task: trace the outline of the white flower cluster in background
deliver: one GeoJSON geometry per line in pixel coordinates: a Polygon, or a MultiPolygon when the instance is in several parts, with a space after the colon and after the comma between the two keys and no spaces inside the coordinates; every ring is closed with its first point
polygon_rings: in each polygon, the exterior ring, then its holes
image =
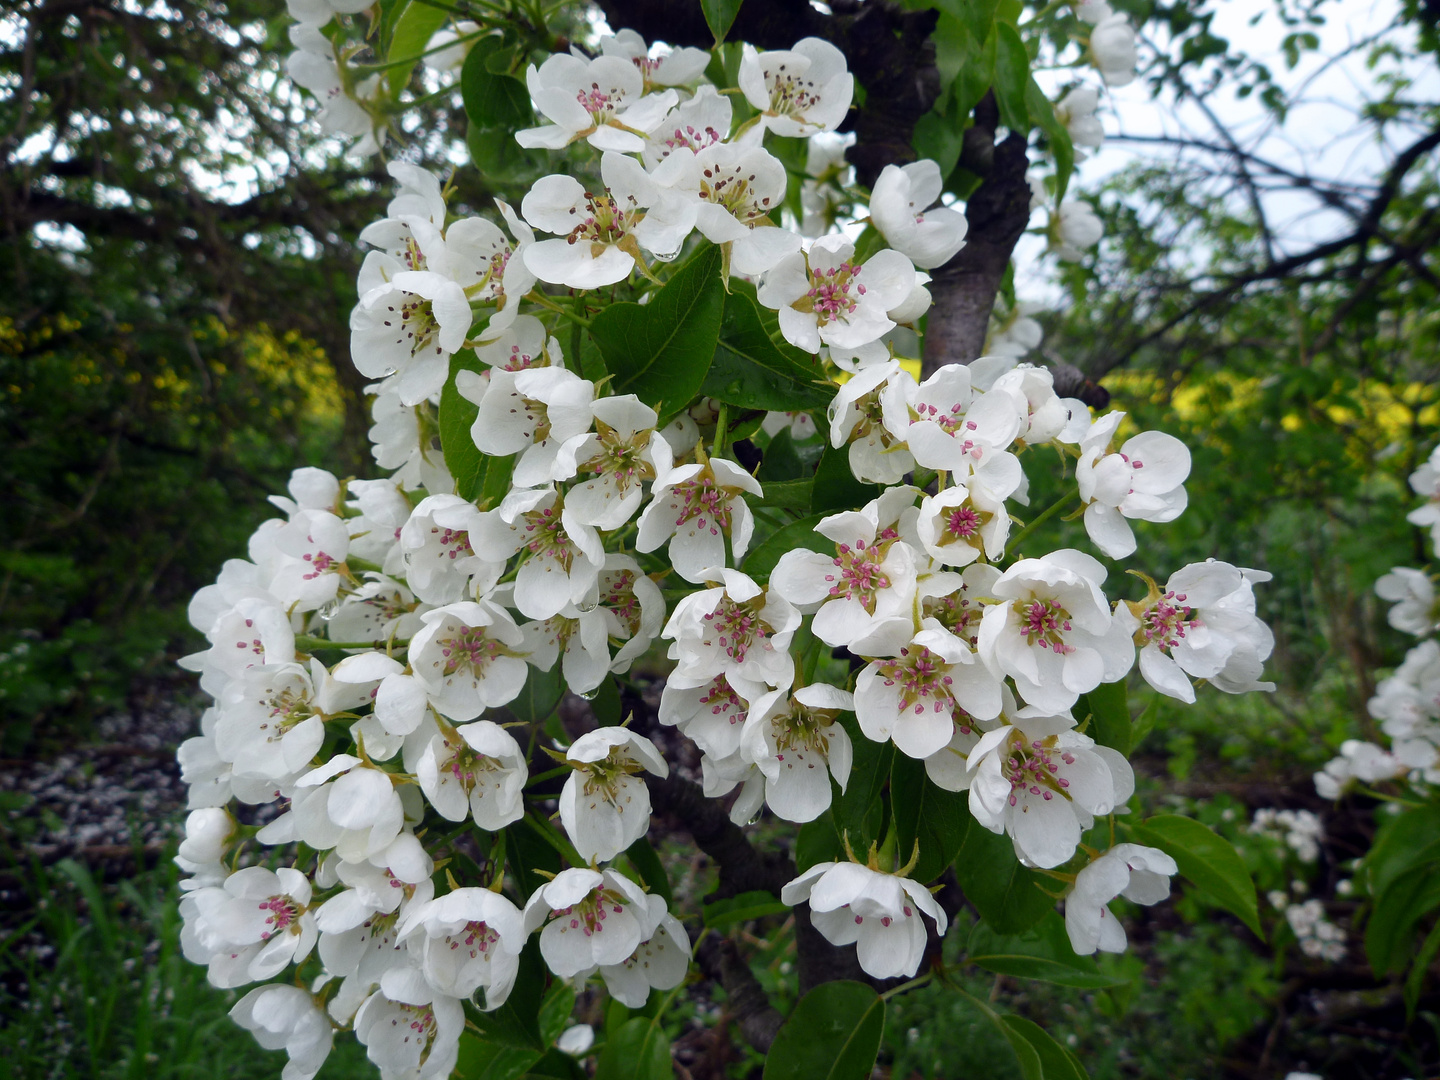
{"type": "Polygon", "coordinates": [[[1289,904],[1284,907],[1285,918],[1295,935],[1301,950],[1306,956],[1334,963],[1343,960],[1347,953],[1344,931],[1327,918],[1322,901],[1313,898],[1297,904],[1289,904]]]}
{"type": "Polygon", "coordinates": [[[1246,831],[1252,835],[1262,836],[1283,844],[1295,853],[1302,863],[1313,863],[1319,858],[1321,842],[1323,838],[1323,825],[1318,815],[1306,810],[1263,808],[1256,811],[1246,831]]]}
{"type": "MultiPolygon", "coordinates": [[[[1080,836],[1131,798],[1135,779],[1126,757],[1087,734],[1079,697],[1139,669],[1156,691],[1191,702],[1199,679],[1231,694],[1256,689],[1273,637],[1256,615],[1252,586],[1269,575],[1210,560],[1182,568],[1138,602],[1109,598],[1106,567],[1085,551],[1026,548],[1013,513],[1029,513],[1026,462],[1074,461],[1066,493],[1099,553],[1124,559],[1138,548],[1130,521],[1172,522],[1184,511],[1190,452],[1167,434],[1122,432],[1124,412],[1096,417],[1010,348],[916,381],[895,352],[929,304],[925,275],[964,245],[965,216],[937,203],[943,182],[933,161],[885,169],[867,211],[886,248],[830,231],[809,239],[778,222],[787,173],[764,139],[811,138],[807,224],[827,223],[823,187],[843,182],[833,131],[849,109],[854,83],[837,48],[812,37],[777,52],[743,51],[737,87],[755,114],[737,125],[730,98],[700,81],[705,53],[652,51],[632,33],[602,40],[600,56],[555,55],[526,74],[542,123],[517,135],[523,145],[559,149],[583,141],[598,152],[598,176],[542,176],[515,208],[497,199],[494,218],[455,214],[438,177],[409,164],[389,164],[398,189],[385,218],[368,226],[351,325],[352,362],[374,383],[373,455],[386,478],[344,481],[321,469],[299,469],[248,547],[193,599],[189,618],[210,644],[183,661],[215,701],[179,754],[192,810],[182,848],[184,951],[220,988],[251,986],[233,1014],[265,1046],[290,1052],[287,1080],[313,1077],[337,1028],[351,1028],[385,1078],[445,1077],[455,1065],[467,1006],[493,1011],[508,999],[530,934],[553,975],[580,984],[593,977],[630,1008],[686,979],[691,943],[668,904],[611,863],[650,830],[650,785],[670,768],[646,735],[615,725],[543,746],[535,730],[524,745],[502,721],[536,673],[558,671],[567,689],[585,696],[662,649],[671,663],[658,715],[701,749],[705,795],[732,796],[731,817],[813,821],[847,788],[858,735],[922,763],[931,783],[967,795],[975,820],[1010,841],[1024,865],[1053,870],[1081,857],[1065,918],[1077,952],[1125,949],[1110,901],[1159,902],[1177,866],[1164,852],[1126,843],[1095,853],[1080,836]],[[769,573],[745,572],[765,488],[724,452],[723,411],[704,399],[663,422],[656,406],[580,374],[559,333],[586,291],[638,280],[706,242],[720,247],[726,273],[751,277],[785,340],[811,354],[837,387],[819,428],[858,479],[887,489],[866,505],[822,518],[810,547],[787,551],[769,573]],[[488,499],[462,497],[438,447],[439,406],[460,352],[453,388],[474,409],[473,450],[511,470],[488,499]],[[505,873],[502,830],[526,817],[575,863],[525,897],[505,873]],[[531,765],[545,753],[568,772],[557,807],[562,836],[528,805],[531,765]],[[491,856],[488,881],[458,881],[448,839],[467,833],[491,856]],[[822,647],[855,658],[853,686],[809,678],[822,647]],[[253,827],[231,805],[270,806],[253,827]]],[[[924,884],[873,859],[816,864],[783,888],[784,903],[809,903],[814,927],[878,978],[916,974],[931,924],[943,936],[948,921],[924,884]]],[[[320,30],[344,4],[292,0],[302,58],[349,127],[358,88],[320,30]]],[[[470,31],[460,24],[434,43],[443,70],[470,31]]],[[[780,414],[796,434],[818,430],[816,415],[780,414]]],[[[1032,337],[1020,309],[1006,332],[1020,344],[1032,337]]]]}
{"type": "MultiPolygon", "coordinates": [[[[1320,796],[1336,800],[1357,782],[1368,785],[1399,779],[1426,786],[1440,783],[1440,637],[1440,606],[1433,578],[1423,570],[1398,566],[1375,582],[1376,595],[1392,604],[1387,616],[1391,627],[1423,640],[1410,649],[1401,665],[1379,684],[1367,708],[1389,741],[1389,747],[1362,740],[1346,740],[1335,757],[1314,778],[1320,796]]],[[[1428,501],[1406,517],[1414,525],[1430,527],[1432,547],[1440,554],[1440,446],[1410,477],[1411,488],[1428,501]]]]}

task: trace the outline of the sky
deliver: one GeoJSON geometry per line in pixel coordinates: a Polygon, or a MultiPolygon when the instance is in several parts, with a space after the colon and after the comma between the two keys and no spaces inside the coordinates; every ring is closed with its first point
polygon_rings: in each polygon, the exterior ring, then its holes
{"type": "MultiPolygon", "coordinates": [[[[1255,98],[1242,99],[1226,88],[1210,98],[1215,116],[1241,147],[1295,171],[1313,176],[1365,182],[1381,175],[1398,148],[1414,137],[1413,129],[1396,126],[1384,144],[1377,142],[1373,125],[1357,123],[1357,105],[1382,94],[1377,70],[1367,68],[1368,41],[1384,31],[1399,14],[1396,0],[1333,0],[1321,9],[1327,20],[1312,30],[1321,38],[1320,49],[1304,56],[1294,69],[1288,69],[1280,43],[1289,30],[1280,23],[1272,0],[1220,0],[1213,29],[1219,36],[1242,44],[1249,55],[1268,66],[1276,82],[1296,101],[1282,129],[1255,98]]],[[[1144,79],[1109,92],[1104,120],[1108,136],[1189,136],[1218,141],[1214,125],[1193,102],[1178,104],[1169,93],[1154,98],[1144,79]]],[[[1262,198],[1282,255],[1339,235],[1350,222],[1312,196],[1289,189],[1262,198]]],[[[1098,154],[1080,168],[1079,187],[1089,188],[1138,159],[1174,160],[1175,148],[1109,138],[1098,154]]],[[[1440,102],[1440,77],[1431,61],[1407,64],[1405,72],[1417,81],[1409,96],[1440,102]]],[[[1391,39],[1414,40],[1408,30],[1391,34],[1391,39]]]]}

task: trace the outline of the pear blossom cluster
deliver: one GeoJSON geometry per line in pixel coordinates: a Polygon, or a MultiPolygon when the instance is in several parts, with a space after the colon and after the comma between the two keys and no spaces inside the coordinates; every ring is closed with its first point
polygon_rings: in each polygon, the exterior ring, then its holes
{"type": "MultiPolygon", "coordinates": [[[[650,833],[652,788],[672,773],[659,744],[628,721],[572,735],[557,719],[514,720],[549,675],[584,699],[640,671],[665,670],[657,719],[696,745],[705,796],[727,800],[731,820],[816,821],[847,791],[860,739],[923,763],[928,784],[965,794],[976,822],[1011,841],[1017,859],[1070,881],[1065,921],[1076,952],[1123,951],[1126,937],[1108,904],[1164,900],[1177,866],[1163,851],[1126,843],[1095,852],[1081,835],[1130,801],[1135,775],[1122,753],[1097,741],[1083,695],[1138,672],[1157,692],[1191,702],[1201,681],[1229,694],[1258,689],[1274,637],[1256,615],[1253,587],[1269,575],[1214,560],[1183,567],[1135,601],[1107,596],[1108,569],[1087,550],[1046,550],[1031,538],[1028,466],[1074,465],[1063,498],[1099,555],[1123,560],[1140,544],[1130,523],[1170,524],[1185,511],[1190,454],[1179,440],[1057,394],[1050,370],[1020,362],[1039,330],[1018,305],[994,353],[918,379],[904,362],[930,300],[926,276],[964,246],[966,217],[940,197],[945,179],[933,160],[885,167],[867,200],[875,244],[837,228],[851,203],[841,124],[855,86],[836,47],[811,37],[786,50],[743,49],[733,94],[702,81],[709,53],[656,48],[627,31],[527,68],[537,123],[515,135],[521,146],[557,152],[582,143],[595,168],[542,175],[516,205],[463,208],[439,176],[397,160],[386,167],[397,188],[383,218],[364,229],[350,355],[373,395],[375,480],[300,468],[248,544],[191,603],[189,618],[208,646],[181,661],[214,701],[179,754],[192,808],[180,854],[184,953],[220,988],[249,988],[232,1014],[266,1048],[288,1050],[287,1080],[315,1076],[338,1030],[352,1030],[385,1080],[448,1076],[469,1011],[499,1009],[512,993],[531,934],[551,975],[579,986],[593,979],[629,1008],[683,984],[692,964],[689,930],[626,855],[650,833]],[[765,484],[727,448],[723,401],[662,402],[619,391],[575,350],[604,289],[626,285],[651,298],[669,264],[713,244],[729,288],[749,279],[779,338],[811,357],[833,399],[825,410],[770,413],[762,430],[822,440],[877,497],[817,520],[807,542],[768,561],[752,557],[777,528],[765,484]],[[540,832],[570,865],[526,893],[505,837],[514,825],[540,832]],[[799,231],[780,214],[790,179],[770,143],[808,140],[799,231]],[[458,466],[480,460],[483,486],[458,466]],[[563,774],[558,797],[537,786],[563,774]]],[[[913,976],[948,917],[912,868],[872,848],[867,857],[811,865],[781,890],[784,904],[809,904],[813,926],[875,977],[913,976]]],[[[337,130],[382,142],[384,109],[368,109],[331,20],[358,10],[334,0],[293,0],[296,80],[326,100],[337,130]]],[[[427,63],[451,71],[481,28],[458,22],[432,38],[427,63]]],[[[1083,133],[1087,97],[1072,90],[1065,107],[1083,133]]]]}
{"type": "MultiPolygon", "coordinates": [[[[1375,593],[1390,604],[1386,617],[1392,628],[1420,639],[1390,676],[1381,681],[1367,706],[1370,716],[1378,722],[1390,745],[1354,739],[1343,742],[1338,755],[1313,777],[1320,796],[1335,800],[1357,784],[1372,785],[1397,780],[1426,788],[1440,782],[1440,605],[1433,576],[1425,570],[1398,566],[1375,581],[1375,593]]],[[[1412,489],[1427,502],[1407,515],[1409,523],[1430,529],[1431,549],[1440,556],[1440,446],[1409,478],[1412,489]]]]}

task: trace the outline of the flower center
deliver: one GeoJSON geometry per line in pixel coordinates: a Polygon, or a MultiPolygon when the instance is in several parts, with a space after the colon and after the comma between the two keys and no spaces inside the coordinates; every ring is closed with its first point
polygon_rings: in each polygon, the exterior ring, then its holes
{"type": "Polygon", "coordinates": [[[601,604],[613,611],[632,636],[640,631],[642,615],[640,604],[634,590],[635,572],[628,570],[619,570],[606,575],[602,581],[602,591],[601,604]]]}
{"type": "Polygon", "coordinates": [[[1205,625],[1185,604],[1186,594],[1176,594],[1173,590],[1167,592],[1141,614],[1141,627],[1135,636],[1138,645],[1156,644],[1162,649],[1171,649],[1180,644],[1190,630],[1205,625]]]}
{"type": "Polygon", "coordinates": [[[287,930],[297,921],[302,910],[301,906],[289,895],[273,895],[257,905],[260,910],[269,912],[265,920],[266,930],[261,933],[261,940],[267,940],[275,934],[287,930]]]}
{"type": "Polygon", "coordinates": [[[722,529],[728,533],[730,526],[730,511],[731,493],[720,487],[712,476],[702,475],[675,485],[673,492],[681,504],[681,511],[675,522],[677,529],[694,518],[698,530],[708,529],[711,535],[717,535],[722,529]]]}
{"type": "Polygon", "coordinates": [[[578,91],[576,95],[577,100],[587,111],[596,125],[608,124],[614,117],[615,113],[624,103],[624,93],[614,86],[604,91],[597,83],[593,82],[589,88],[578,91]]]}
{"type": "MultiPolygon", "coordinates": [[[[399,342],[409,339],[411,358],[434,343],[440,328],[432,309],[431,301],[413,294],[406,294],[413,298],[402,303],[399,310],[401,325],[404,335],[399,342]]],[[[385,326],[391,326],[390,321],[385,319],[385,326]]],[[[393,306],[387,310],[394,312],[393,306]]]]}
{"type": "Polygon", "coordinates": [[[403,1036],[403,1043],[409,1043],[413,1040],[422,1045],[419,1060],[422,1065],[427,1059],[438,1032],[438,1026],[431,1005],[395,1004],[401,1016],[391,1021],[392,1026],[396,1027],[408,1017],[408,1033],[403,1036]]]}
{"type": "Polygon", "coordinates": [[[461,557],[471,557],[474,553],[469,540],[467,531],[453,529],[432,525],[431,529],[432,543],[438,546],[437,559],[453,561],[461,557]]]}
{"type": "Polygon", "coordinates": [[[952,510],[946,519],[946,532],[950,538],[967,541],[977,537],[981,527],[991,515],[984,515],[970,506],[961,506],[952,510]]]}
{"type": "Polygon", "coordinates": [[[502,653],[502,644],[489,639],[482,628],[463,626],[460,630],[451,637],[440,640],[441,652],[444,658],[443,673],[447,677],[459,672],[469,671],[475,678],[480,678],[491,660],[502,653]]]}
{"type": "Polygon", "coordinates": [[[666,148],[661,154],[661,158],[668,157],[671,152],[682,147],[697,153],[701,150],[722,141],[722,135],[714,128],[708,126],[702,129],[698,129],[691,125],[686,125],[683,129],[677,126],[668,137],[664,137],[663,144],[666,148]]]}
{"type": "Polygon", "coordinates": [[[820,324],[835,321],[855,312],[859,305],[857,297],[865,295],[867,287],[856,280],[860,267],[847,261],[834,268],[812,269],[810,273],[811,287],[805,296],[820,324]]]}
{"type": "Polygon", "coordinates": [[[940,597],[927,597],[923,604],[923,615],[928,618],[935,618],[944,627],[976,649],[978,643],[978,631],[983,612],[979,605],[973,605],[963,596],[964,586],[960,592],[940,597]]]}
{"type": "Polygon", "coordinates": [[[603,931],[604,923],[609,916],[621,914],[629,903],[628,899],[613,890],[600,886],[576,904],[553,911],[550,920],[560,922],[562,934],[574,931],[583,933],[586,938],[603,931]]]}
{"type": "MultiPolygon", "coordinates": [[[[638,203],[633,196],[626,197],[632,208],[628,211],[622,210],[621,205],[608,191],[598,196],[585,191],[585,216],[566,238],[571,245],[587,239],[593,245],[607,245],[619,243],[627,234],[635,216],[638,212],[638,203]]],[[[576,209],[572,209],[571,213],[581,213],[576,209]]]]}
{"type": "Polygon", "coordinates": [[[260,724],[261,730],[274,729],[273,733],[266,738],[271,742],[282,737],[298,724],[317,713],[309,699],[308,694],[291,686],[283,689],[272,695],[268,700],[270,721],[260,724]]]}
{"type": "Polygon", "coordinates": [[[899,713],[910,711],[919,716],[928,710],[938,713],[955,707],[949,687],[953,681],[943,660],[923,646],[913,645],[901,650],[901,657],[880,663],[878,670],[887,687],[899,687],[899,713]]]}
{"type": "Polygon", "coordinates": [[[588,796],[598,794],[623,814],[623,808],[619,803],[621,785],[625,778],[643,771],[643,766],[631,756],[624,747],[614,747],[602,761],[578,764],[578,770],[586,776],[582,791],[588,796]]]}
{"type": "Polygon", "coordinates": [[[458,745],[446,737],[444,744],[450,752],[440,765],[440,772],[449,776],[468,796],[482,780],[483,774],[500,769],[500,763],[493,759],[478,753],[462,741],[458,745]]]}
{"type": "Polygon", "coordinates": [[[711,714],[717,716],[728,713],[730,725],[744,721],[748,706],[740,699],[723,674],[716,677],[707,688],[700,700],[701,706],[709,706],[711,714]]]}
{"type": "Polygon", "coordinates": [[[574,554],[573,543],[564,530],[559,504],[544,509],[531,511],[524,514],[526,539],[525,544],[533,555],[557,559],[568,573],[574,554]]]}
{"type": "Polygon", "coordinates": [[[1049,802],[1056,793],[1064,794],[1070,785],[1068,780],[1058,775],[1060,764],[1073,765],[1076,759],[1069,751],[1055,747],[1053,735],[1045,740],[1035,740],[1027,745],[1019,732],[1011,738],[1010,752],[1002,767],[1002,773],[1010,781],[1012,788],[1008,805],[1017,806],[1019,794],[1037,795],[1049,802]]]}
{"type": "Polygon", "coordinates": [[[1074,650],[1074,646],[1068,645],[1062,635],[1072,629],[1069,613],[1057,603],[1051,600],[1036,598],[1017,606],[1020,622],[1020,629],[1028,645],[1051,649],[1058,655],[1065,655],[1074,650]]]}
{"type": "Polygon", "coordinates": [[[700,195],[702,199],[722,206],[744,224],[751,225],[768,214],[771,198],[759,196],[753,187],[756,177],[754,173],[747,174],[738,166],[728,169],[712,166],[704,170],[700,185],[700,195]]]}
{"type": "Polygon", "coordinates": [[[811,709],[792,700],[790,713],[774,717],[771,722],[777,749],[777,760],[784,761],[786,752],[799,751],[809,751],[820,755],[828,760],[829,739],[827,733],[838,714],[833,710],[811,709]]]}
{"type": "Polygon", "coordinates": [[[868,545],[861,538],[853,548],[845,544],[838,545],[838,554],[832,561],[838,573],[826,575],[826,581],[830,583],[829,596],[840,598],[853,598],[859,600],[870,614],[874,613],[877,596],[880,590],[889,587],[890,583],[881,566],[884,553],[879,545],[868,545]]]}
{"type": "Polygon", "coordinates": [[[601,424],[598,436],[599,448],[596,454],[579,466],[579,471],[607,476],[613,479],[623,492],[644,481],[653,481],[655,476],[654,466],[641,455],[649,446],[650,430],[625,436],[616,430],[601,424]]]}
{"type": "Polygon", "coordinates": [[[452,951],[467,950],[470,959],[475,959],[482,954],[486,954],[486,960],[490,960],[490,949],[499,942],[499,934],[482,921],[470,921],[459,931],[445,936],[444,940],[452,951]]]}
{"type": "Polygon", "coordinates": [[[787,65],[783,64],[774,71],[766,73],[770,86],[770,106],[769,111],[771,115],[803,118],[804,113],[819,104],[820,100],[813,80],[805,78],[803,74],[793,74],[787,71],[787,65]]]}
{"type": "Polygon", "coordinates": [[[737,604],[727,596],[722,597],[715,610],[703,616],[715,635],[713,641],[707,639],[706,646],[717,644],[737,664],[744,662],[749,651],[763,641],[770,629],[759,617],[755,601],[745,604],[737,604]]]}

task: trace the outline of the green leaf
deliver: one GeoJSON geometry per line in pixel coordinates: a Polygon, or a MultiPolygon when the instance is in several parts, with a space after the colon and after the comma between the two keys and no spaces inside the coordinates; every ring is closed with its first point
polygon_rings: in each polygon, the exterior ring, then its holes
{"type": "Polygon", "coordinates": [[[473,502],[480,497],[489,460],[475,445],[470,432],[478,413],[478,407],[460,394],[456,386],[456,376],[461,371],[484,372],[485,367],[468,348],[452,354],[447,380],[442,390],[439,411],[440,441],[446,467],[455,481],[457,495],[473,502]]]}
{"type": "Polygon", "coordinates": [[[1365,947],[1371,966],[1377,977],[1402,970],[1414,951],[1413,930],[1419,920],[1440,905],[1440,864],[1428,863],[1413,867],[1396,877],[1377,898],[1365,931],[1365,947]]]}
{"type": "Polygon", "coordinates": [[[798,873],[822,862],[836,861],[844,857],[842,842],[831,813],[827,813],[812,821],[802,824],[797,835],[795,849],[795,860],[798,873]]]}
{"type": "Polygon", "coordinates": [[[491,181],[514,181],[528,176],[538,170],[541,152],[522,149],[515,140],[511,129],[489,127],[469,122],[466,135],[466,142],[472,162],[491,181]]]}
{"type": "Polygon", "coordinates": [[[1405,981],[1403,995],[1406,1008],[1407,1022],[1413,1020],[1420,995],[1431,964],[1440,948],[1440,922],[1436,922],[1429,931],[1413,961],[1405,981]]]}
{"type": "Polygon", "coordinates": [[[487,129],[505,129],[508,136],[514,129],[528,125],[533,118],[529,93],[524,83],[509,74],[495,73],[492,66],[503,66],[507,56],[513,59],[514,50],[505,48],[502,37],[493,35],[478,39],[471,47],[461,71],[461,89],[465,112],[471,123],[487,129]]]}
{"type": "MultiPolygon", "coordinates": [[[[552,1047],[531,1068],[525,1077],[547,1080],[588,1080],[588,1074],[576,1059],[565,1053],[552,1047]]],[[[469,1080],[466,1076],[461,1080],[469,1080]]]]}
{"type": "Polygon", "coordinates": [[[552,875],[559,872],[562,862],[558,852],[522,821],[505,828],[506,850],[506,860],[513,875],[522,902],[550,879],[538,871],[543,871],[552,875]]]}
{"type": "Polygon", "coordinates": [[[719,342],[700,391],[716,399],[742,408],[772,411],[793,411],[824,408],[834,396],[836,387],[828,382],[804,353],[787,344],[777,344],[767,333],[754,300],[737,288],[726,297],[719,342]]]}
{"type": "Polygon", "coordinates": [[[844,713],[838,720],[850,736],[853,748],[853,763],[845,793],[836,792],[831,809],[832,819],[843,837],[847,834],[856,852],[867,850],[871,841],[880,842],[885,807],[881,795],[890,777],[895,754],[893,742],[878,743],[864,736],[852,714],[844,713]]]}
{"type": "Polygon", "coordinates": [[[772,482],[762,485],[762,498],[746,497],[753,503],[759,506],[793,510],[808,513],[811,508],[814,480],[812,479],[772,482]]]}
{"type": "Polygon", "coordinates": [[[539,1018],[539,1027],[542,1041],[548,1046],[552,1046],[566,1028],[576,1003],[576,992],[567,980],[557,979],[546,994],[540,1009],[539,1018]]]}
{"type": "Polygon", "coordinates": [[[816,525],[824,515],[816,514],[785,525],[747,554],[742,566],[743,572],[761,583],[767,582],[771,572],[782,556],[788,551],[800,548],[834,556],[836,549],[834,541],[814,531],[816,525]]]}
{"type": "Polygon", "coordinates": [[[737,16],[743,0],[701,0],[701,6],[707,24],[718,46],[724,41],[737,16]]]}
{"type": "Polygon", "coordinates": [[[515,984],[505,1002],[493,1011],[472,1013],[471,1021],[486,1042],[535,1051],[534,1055],[520,1072],[524,1072],[548,1046],[541,1034],[539,1020],[545,985],[545,967],[540,955],[538,937],[531,937],[521,954],[515,984]]]}
{"type": "Polygon", "coordinates": [[[1068,130],[1060,121],[1050,100],[1031,75],[1025,85],[1025,99],[1030,119],[1046,133],[1056,164],[1056,206],[1063,200],[1074,166],[1074,147],[1068,130]]]}
{"type": "Polygon", "coordinates": [[[706,927],[716,929],[771,915],[782,915],[790,912],[790,907],[782,903],[767,891],[753,891],[705,905],[703,911],[703,922],[706,927]]]}
{"type": "Polygon", "coordinates": [[[564,693],[564,686],[558,666],[546,672],[532,666],[527,673],[526,682],[518,697],[506,707],[517,719],[531,723],[538,723],[548,718],[558,705],[564,693]]]}
{"type": "Polygon", "coordinates": [[[1371,896],[1379,897],[1398,876],[1414,866],[1440,858],[1440,806],[1426,806],[1399,814],[1382,824],[1363,863],[1363,880],[1371,896]]]}
{"type": "Polygon", "coordinates": [[[650,891],[664,898],[671,909],[675,907],[674,900],[669,881],[658,855],[647,838],[642,836],[626,850],[626,854],[650,891]]]}
{"type": "Polygon", "coordinates": [[[1024,133],[1030,130],[1031,122],[1026,99],[1026,88],[1030,80],[1029,57],[1024,44],[1015,28],[1007,23],[997,22],[995,26],[996,46],[993,88],[999,108],[1002,124],[1013,131],[1024,133]]]}
{"type": "Polygon", "coordinates": [[[589,331],[599,347],[616,394],[634,394],[661,413],[662,424],[688,405],[702,387],[718,341],[726,297],[719,276],[720,250],[712,245],[701,250],[643,305],[627,302],[608,306],[594,320],[589,331]]]}
{"type": "Polygon", "coordinates": [[[595,1080],[670,1080],[673,1075],[669,1041],[657,1017],[640,1016],[630,1020],[611,1032],[597,1063],[595,1080]]]}
{"type": "Polygon", "coordinates": [[[912,145],[920,157],[934,160],[939,166],[942,177],[948,177],[958,162],[963,145],[964,114],[947,117],[933,109],[920,117],[913,130],[912,145]]]}
{"type": "Polygon", "coordinates": [[[1132,727],[1124,680],[1114,683],[1102,684],[1086,694],[1081,695],[1075,715],[1082,718],[1089,714],[1090,723],[1086,733],[1100,744],[1114,749],[1128,757],[1132,743],[1131,737],[1132,727]]]}
{"type": "Polygon", "coordinates": [[[864,984],[847,980],[819,984],[800,1000],[777,1034],[765,1062],[763,1080],[869,1080],[878,1052],[884,1027],[885,1005],[876,990],[864,984]]]}
{"type": "Polygon", "coordinates": [[[617,684],[612,677],[603,679],[590,702],[591,708],[599,726],[619,726],[623,723],[622,705],[617,684]]]}
{"type": "Polygon", "coordinates": [[[1131,828],[1137,842],[1158,848],[1174,858],[1181,874],[1195,885],[1206,899],[1236,915],[1259,937],[1264,938],[1260,924],[1254,883],[1242,859],[1229,842],[1198,821],[1177,815],[1159,815],[1131,828]]]}
{"type": "Polygon", "coordinates": [[[1018,934],[1033,926],[1054,909],[1055,900],[1041,888],[1054,890],[1055,882],[1019,864],[1011,840],[1006,836],[993,834],[971,817],[964,840],[954,863],[957,879],[967,898],[989,925],[1001,934],[1018,934]]]}
{"type": "Polygon", "coordinates": [[[973,54],[963,65],[959,76],[951,86],[956,105],[956,115],[964,120],[990,89],[994,81],[998,47],[998,36],[992,25],[986,29],[984,37],[977,37],[978,45],[973,54]]]}
{"type": "Polygon", "coordinates": [[[816,471],[810,507],[813,511],[829,513],[857,508],[878,497],[882,490],[878,485],[863,483],[855,478],[849,464],[848,447],[833,448],[827,445],[816,471]]]}
{"type": "MultiPolygon", "coordinates": [[[[444,9],[416,0],[412,0],[398,16],[386,56],[386,62],[420,56],[434,33],[440,29],[448,14],[444,9]]],[[[386,74],[391,97],[397,97],[408,85],[418,60],[389,69],[386,74]]]]}
{"type": "Polygon", "coordinates": [[[1126,984],[1127,980],[1106,975],[1099,971],[1093,957],[1081,957],[1074,953],[1062,918],[1052,910],[1046,914],[1036,926],[1020,935],[999,935],[985,922],[977,923],[971,934],[967,950],[968,959],[982,968],[1000,974],[1087,989],[1107,988],[1126,984]]]}
{"type": "Polygon", "coordinates": [[[467,1030],[461,1036],[455,1074],[469,1080],[516,1080],[526,1074],[542,1058],[542,1052],[538,1050],[504,1045],[484,1039],[467,1030]]]}
{"type": "Polygon", "coordinates": [[[890,787],[890,795],[899,841],[898,856],[902,863],[909,860],[917,842],[919,846],[919,859],[910,875],[918,881],[929,883],[939,877],[955,858],[965,840],[971,822],[967,793],[946,791],[929,780],[923,762],[898,753],[893,759],[890,787]]]}
{"type": "Polygon", "coordinates": [[[1023,1041],[1034,1054],[1039,1066],[1038,1076],[1046,1080],[1088,1080],[1088,1075],[1076,1057],[1043,1029],[1028,1019],[1015,1015],[1006,1015],[1000,1018],[1012,1047],[1020,1053],[1018,1042],[1023,1041]]]}
{"type": "Polygon", "coordinates": [[[511,488],[511,479],[514,469],[515,455],[502,457],[490,457],[487,462],[477,501],[489,508],[497,507],[511,488]]]}
{"type": "Polygon", "coordinates": [[[805,466],[795,445],[790,430],[787,426],[772,436],[764,449],[764,456],[761,464],[754,476],[762,482],[781,482],[801,478],[806,471],[805,466]]]}
{"type": "Polygon", "coordinates": [[[982,41],[986,38],[995,20],[999,0],[937,0],[936,6],[946,15],[958,20],[968,30],[975,40],[982,41]]]}

